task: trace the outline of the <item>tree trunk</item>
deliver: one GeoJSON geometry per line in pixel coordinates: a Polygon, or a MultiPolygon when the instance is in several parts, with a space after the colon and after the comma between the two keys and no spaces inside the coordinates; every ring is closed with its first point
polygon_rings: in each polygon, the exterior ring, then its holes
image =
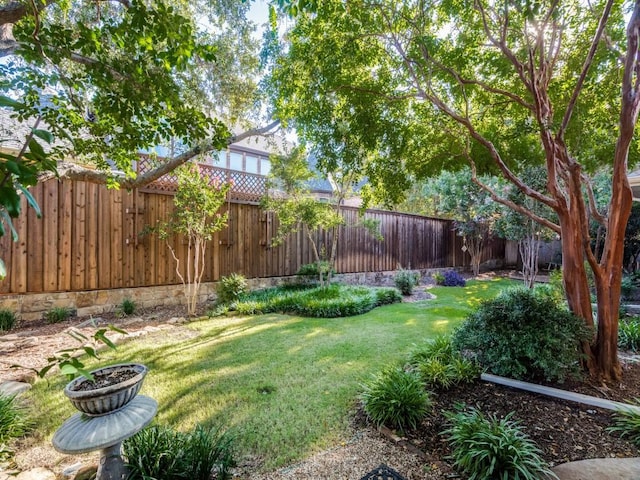
{"type": "Polygon", "coordinates": [[[469,236],[463,236],[464,244],[471,258],[471,266],[474,277],[478,276],[481,260],[482,250],[484,242],[484,238],[476,235],[469,236]]]}
{"type": "MultiPolygon", "coordinates": [[[[539,248],[540,242],[540,237],[534,232],[532,232],[519,242],[519,249],[523,264],[523,271],[524,283],[527,288],[533,288],[538,271],[539,248]]],[[[533,223],[532,227],[536,227],[533,223]]]]}

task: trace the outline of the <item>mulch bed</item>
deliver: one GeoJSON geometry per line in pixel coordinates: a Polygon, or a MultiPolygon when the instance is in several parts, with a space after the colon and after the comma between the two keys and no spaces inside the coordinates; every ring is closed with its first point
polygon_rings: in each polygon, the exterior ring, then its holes
{"type": "MultiPolygon", "coordinates": [[[[433,413],[423,421],[417,430],[402,433],[386,431],[388,440],[402,445],[438,464],[441,472],[454,474],[448,457],[452,454],[448,444],[440,434],[447,426],[442,412],[455,410],[456,404],[462,403],[468,406],[474,406],[487,415],[492,414],[501,418],[514,411],[512,418],[520,423],[527,435],[534,440],[543,453],[543,458],[552,466],[567,462],[593,458],[618,457],[640,457],[639,449],[623,437],[606,431],[613,423],[612,411],[543,396],[485,382],[478,381],[473,383],[455,387],[447,391],[433,392],[433,413]]],[[[575,391],[589,395],[624,402],[635,397],[640,397],[640,363],[626,362],[624,366],[623,379],[619,385],[605,387],[585,381],[551,385],[557,388],[575,391]]],[[[358,414],[358,422],[364,421],[364,415],[358,414]]]]}

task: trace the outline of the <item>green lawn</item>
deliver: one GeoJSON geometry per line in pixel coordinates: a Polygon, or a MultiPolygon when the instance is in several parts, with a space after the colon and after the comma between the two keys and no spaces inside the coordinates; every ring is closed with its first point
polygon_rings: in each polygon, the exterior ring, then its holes
{"type": "MultiPolygon", "coordinates": [[[[294,461],[345,439],[350,413],[354,408],[361,382],[386,364],[403,360],[413,343],[452,331],[482,299],[494,297],[501,289],[516,284],[510,280],[470,281],[466,288],[432,288],[437,300],[389,305],[355,317],[328,319],[305,318],[273,314],[243,317],[222,317],[190,323],[180,330],[155,333],[119,346],[117,351],[103,354],[104,363],[134,361],[146,364],[151,369],[141,393],[155,398],[159,402],[158,422],[182,429],[192,428],[196,423],[222,424],[236,432],[239,455],[261,460],[267,470],[294,461]]],[[[39,382],[32,391],[37,413],[38,431],[48,436],[74,411],[61,392],[64,381],[39,382]]]]}

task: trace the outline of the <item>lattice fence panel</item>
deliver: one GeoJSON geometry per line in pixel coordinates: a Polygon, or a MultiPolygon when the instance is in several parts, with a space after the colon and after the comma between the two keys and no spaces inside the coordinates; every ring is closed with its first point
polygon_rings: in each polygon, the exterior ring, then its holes
{"type": "MultiPolygon", "coordinates": [[[[229,193],[229,200],[236,201],[254,203],[258,203],[266,191],[266,177],[260,175],[243,172],[224,169],[207,165],[200,164],[201,172],[208,177],[212,186],[227,182],[232,182],[232,187],[229,193]]],[[[169,173],[141,189],[146,192],[161,193],[174,193],[177,187],[177,176],[173,173],[169,173]]],[[[141,156],[137,167],[138,174],[143,174],[153,169],[157,160],[153,160],[147,156],[141,156]]]]}

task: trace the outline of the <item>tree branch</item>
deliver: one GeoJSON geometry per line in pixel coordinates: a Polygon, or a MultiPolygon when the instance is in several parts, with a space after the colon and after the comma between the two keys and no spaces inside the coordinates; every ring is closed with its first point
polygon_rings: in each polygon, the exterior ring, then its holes
{"type": "Polygon", "coordinates": [[[598,211],[593,190],[593,186],[591,180],[584,172],[581,176],[582,178],[582,182],[586,188],[589,204],[590,213],[595,221],[604,226],[606,222],[607,218],[598,211]]]}
{"type": "Polygon", "coordinates": [[[279,127],[281,122],[278,118],[270,123],[263,127],[258,128],[249,130],[237,135],[233,135],[227,140],[227,145],[238,142],[250,137],[255,136],[269,136],[274,135],[276,127],[279,127]]]}
{"type": "MultiPolygon", "coordinates": [[[[115,180],[121,188],[130,189],[143,187],[169,173],[199,155],[216,149],[212,143],[207,143],[194,147],[183,153],[167,160],[155,168],[144,173],[133,179],[120,175],[115,175],[111,172],[103,170],[97,170],[84,167],[71,162],[65,162],[58,165],[57,172],[42,172],[37,181],[42,182],[56,177],[98,184],[104,184],[111,180],[115,180]]],[[[272,135],[274,128],[280,124],[280,120],[275,120],[266,126],[246,131],[228,138],[225,144],[229,145],[253,136],[265,136],[272,135]]]]}
{"type": "Polygon", "coordinates": [[[475,163],[470,160],[472,173],[472,181],[477,185],[488,193],[494,201],[506,206],[509,208],[522,214],[542,225],[557,233],[561,233],[561,229],[560,226],[543,217],[539,216],[523,206],[504,198],[499,195],[489,186],[480,181],[477,176],[476,171],[475,163]]]}
{"type": "MultiPolygon", "coordinates": [[[[464,78],[457,72],[451,68],[446,66],[429,55],[425,49],[422,54],[427,60],[435,65],[442,70],[448,73],[455,78],[458,83],[462,85],[476,85],[488,92],[497,94],[508,98],[519,104],[530,111],[534,111],[534,105],[528,102],[517,94],[495,87],[493,87],[486,83],[481,81],[464,78]]],[[[421,50],[424,48],[421,44],[421,50]]]]}
{"type": "MultiPolygon", "coordinates": [[[[32,6],[27,4],[26,2],[12,1],[3,6],[0,6],[0,25],[10,24],[14,24],[26,16],[33,13],[32,6]]],[[[56,2],[58,0],[46,0],[37,2],[35,11],[40,12],[45,9],[50,5],[56,2]]]]}
{"type": "MultiPolygon", "coordinates": [[[[511,49],[510,50],[506,44],[506,31],[509,23],[505,20],[501,34],[501,39],[499,40],[495,38],[490,29],[486,13],[482,5],[481,0],[475,0],[475,7],[480,13],[483,25],[483,29],[491,43],[499,49],[511,63],[515,68],[521,80],[530,92],[532,89],[532,80],[528,79],[525,74],[525,66],[518,59],[511,49]]],[[[509,8],[506,5],[505,8],[509,8]]]]}
{"type": "Polygon", "coordinates": [[[613,0],[608,0],[601,17],[589,51],[584,63],[582,70],[574,89],[570,100],[568,104],[559,130],[557,135],[559,139],[563,139],[578,98],[581,92],[589,70],[591,66],[597,49],[606,26],[611,10],[613,4],[613,0]]]}

